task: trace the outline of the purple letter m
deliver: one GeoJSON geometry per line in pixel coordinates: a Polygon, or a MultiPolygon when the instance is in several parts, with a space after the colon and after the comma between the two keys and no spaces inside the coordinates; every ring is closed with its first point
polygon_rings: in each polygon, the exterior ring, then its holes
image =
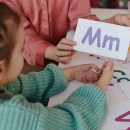
{"type": "Polygon", "coordinates": [[[88,37],[89,43],[87,44],[92,45],[95,40],[97,39],[97,47],[100,47],[101,41],[100,43],[101,29],[100,28],[98,29],[97,30],[93,38],[92,36],[92,27],[89,27],[85,35],[82,40],[83,45],[87,39],[88,37]]]}

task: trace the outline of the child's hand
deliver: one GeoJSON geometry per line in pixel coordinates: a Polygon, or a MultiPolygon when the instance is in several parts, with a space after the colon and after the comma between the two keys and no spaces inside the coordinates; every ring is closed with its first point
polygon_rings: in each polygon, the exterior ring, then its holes
{"type": "Polygon", "coordinates": [[[96,65],[92,64],[84,64],[86,65],[81,65],[68,68],[64,69],[65,74],[69,82],[71,80],[76,80],[86,83],[92,83],[96,82],[99,78],[101,74],[99,69],[96,65]]]}
{"type": "Polygon", "coordinates": [[[77,43],[71,40],[65,39],[66,38],[63,39],[58,43],[56,53],[57,58],[58,56],[58,61],[65,64],[69,63],[73,54],[74,54],[74,51],[73,46],[77,45],[75,44],[77,43]]]}
{"type": "Polygon", "coordinates": [[[113,16],[113,20],[115,24],[123,25],[126,26],[130,27],[130,14],[117,14],[113,16]]]}
{"type": "Polygon", "coordinates": [[[97,82],[96,84],[99,88],[103,89],[107,89],[106,88],[111,81],[113,77],[113,73],[114,67],[113,63],[110,61],[104,63],[102,72],[101,76],[97,82]]]}

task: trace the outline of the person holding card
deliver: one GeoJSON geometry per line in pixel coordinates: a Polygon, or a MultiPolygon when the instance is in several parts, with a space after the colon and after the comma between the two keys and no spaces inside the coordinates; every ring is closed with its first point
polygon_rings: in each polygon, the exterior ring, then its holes
{"type": "MultiPolygon", "coordinates": [[[[24,57],[28,64],[33,65],[39,65],[43,67],[48,63],[48,60],[64,63],[69,63],[74,52],[73,46],[77,45],[74,41],[66,39],[64,39],[68,30],[71,29],[75,30],[77,24],[78,18],[82,18],[96,20],[100,20],[94,15],[92,15],[90,9],[91,9],[89,0],[0,0],[1,1],[5,3],[9,6],[14,10],[18,12],[21,17],[23,25],[24,25],[25,36],[24,53],[24,57]]],[[[130,15],[118,14],[108,19],[101,21],[117,24],[128,26],[130,26],[130,15]]]]}

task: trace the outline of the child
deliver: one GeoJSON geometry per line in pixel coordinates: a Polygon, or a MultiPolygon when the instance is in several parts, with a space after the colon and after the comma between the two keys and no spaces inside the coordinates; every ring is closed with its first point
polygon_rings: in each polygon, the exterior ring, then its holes
{"type": "Polygon", "coordinates": [[[0,129],[3,130],[98,130],[104,120],[107,110],[107,105],[105,93],[102,90],[106,88],[108,84],[111,80],[113,73],[113,66],[112,62],[105,63],[103,69],[97,69],[99,68],[92,64],[76,66],[76,67],[67,68],[63,70],[52,64],[48,65],[45,70],[37,73],[33,72],[27,75],[19,75],[23,65],[23,49],[22,45],[24,38],[23,33],[23,29],[20,20],[19,16],[12,10],[4,4],[0,2],[0,87],[0,129]],[[93,82],[98,81],[93,85],[85,85],[78,89],[62,104],[57,105],[52,108],[44,107],[48,104],[48,99],[54,95],[58,94],[66,88],[68,84],[67,82],[73,80],[77,80],[85,82],[93,82]],[[100,70],[102,70],[102,73],[100,77],[100,70]],[[96,72],[92,71],[93,68],[96,72]],[[19,77],[16,79],[17,75],[19,77]]]}
{"type": "MultiPolygon", "coordinates": [[[[63,39],[66,35],[67,31],[70,29],[75,29],[76,27],[77,22],[78,18],[84,18],[88,19],[99,20],[96,16],[91,14],[90,9],[90,1],[88,0],[0,0],[4,2],[10,6],[11,8],[15,10],[21,15],[25,33],[24,55],[24,57],[28,63],[29,64],[33,65],[37,64],[43,67],[47,62],[47,59],[63,63],[69,63],[73,54],[73,46],[77,44],[75,42],[71,40],[63,39]],[[45,61],[44,63],[44,59],[46,59],[45,61]]],[[[106,22],[130,26],[130,21],[129,19],[130,15],[120,15],[120,14],[112,17],[102,21],[106,22]]]]}

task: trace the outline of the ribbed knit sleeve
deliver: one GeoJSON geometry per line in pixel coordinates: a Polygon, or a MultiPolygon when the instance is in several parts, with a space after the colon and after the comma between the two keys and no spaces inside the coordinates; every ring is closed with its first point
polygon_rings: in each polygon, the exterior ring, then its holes
{"type": "Polygon", "coordinates": [[[15,94],[21,94],[26,97],[29,101],[35,102],[39,101],[43,103],[44,105],[47,104],[48,99],[52,96],[59,93],[65,89],[68,85],[68,83],[64,75],[64,74],[63,70],[58,67],[57,66],[53,64],[49,64],[45,69],[44,71],[38,72],[33,72],[27,75],[25,75],[21,74],[17,79],[16,81],[12,83],[5,86],[3,87],[5,88],[9,91],[13,92],[15,94]]]}
{"type": "Polygon", "coordinates": [[[100,129],[102,124],[105,119],[106,114],[108,110],[108,106],[106,96],[104,92],[98,88],[90,84],[89,86],[84,86],[80,88],[71,95],[63,104],[56,106],[56,108],[59,108],[66,111],[70,112],[74,122],[73,123],[73,127],[77,130],[98,130],[100,129]]]}
{"type": "Polygon", "coordinates": [[[73,93],[64,103],[56,106],[52,108],[47,108],[42,105],[39,103],[30,103],[22,96],[15,96],[10,99],[3,101],[0,100],[0,129],[3,130],[99,130],[104,119],[107,111],[107,106],[106,97],[104,93],[99,89],[94,86],[90,85],[89,86],[85,86],[80,88],[73,93]]]}

